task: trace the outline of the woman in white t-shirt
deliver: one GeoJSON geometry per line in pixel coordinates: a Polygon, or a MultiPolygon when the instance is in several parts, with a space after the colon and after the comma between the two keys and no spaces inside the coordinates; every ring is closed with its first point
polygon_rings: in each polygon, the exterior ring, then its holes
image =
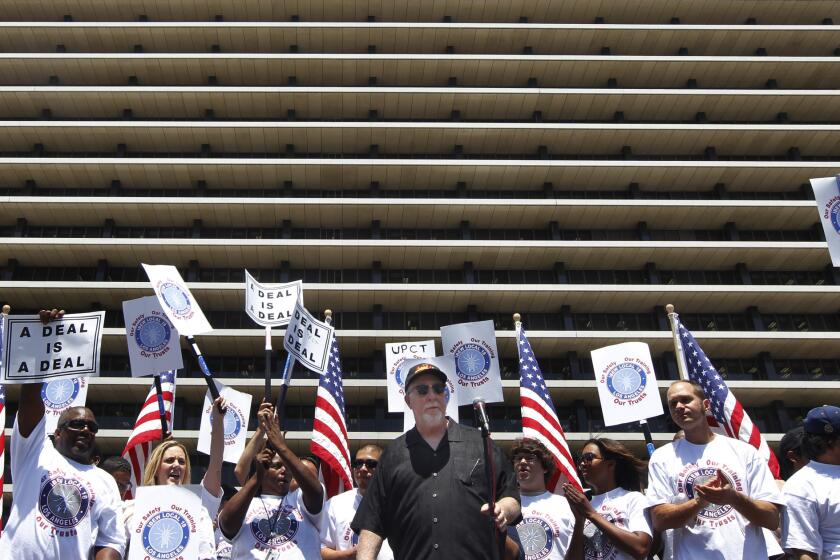
{"type": "Polygon", "coordinates": [[[653,532],[646,511],[650,504],[641,491],[645,463],[634,456],[630,450],[619,442],[605,438],[595,438],[585,443],[580,456],[579,467],[584,481],[592,488],[593,494],[591,503],[582,492],[567,483],[564,487],[565,495],[574,512],[585,519],[582,542],[574,542],[567,559],[577,559],[628,560],[632,558],[646,558],[651,546],[653,532]]]}
{"type": "MultiPolygon", "coordinates": [[[[221,397],[214,401],[211,414],[211,443],[209,464],[200,486],[200,496],[203,507],[198,520],[199,552],[198,560],[216,560],[216,541],[213,523],[218,511],[222,496],[221,479],[221,471],[224,449],[224,419],[225,402],[221,397]]],[[[185,445],[175,440],[166,440],[152,451],[145,465],[142,486],[165,485],[188,485],[191,481],[190,459],[185,445]]],[[[133,521],[134,501],[125,501],[123,513],[127,539],[131,538],[130,527],[133,521]]]]}

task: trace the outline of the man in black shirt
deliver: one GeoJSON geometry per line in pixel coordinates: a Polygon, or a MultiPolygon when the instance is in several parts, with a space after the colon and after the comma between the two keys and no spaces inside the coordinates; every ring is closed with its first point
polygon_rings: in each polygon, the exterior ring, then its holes
{"type": "MultiPolygon", "coordinates": [[[[395,560],[450,559],[483,559],[497,557],[498,538],[489,519],[489,483],[485,476],[483,442],[479,430],[459,425],[445,416],[445,374],[433,364],[423,363],[413,367],[406,378],[406,402],[414,414],[415,427],[389,445],[381,457],[378,467],[352,523],[353,530],[361,535],[356,555],[358,560],[375,560],[383,539],[387,538],[394,552],[395,560]]],[[[497,500],[493,514],[496,526],[503,531],[507,525],[514,525],[520,518],[519,494],[510,463],[494,443],[493,460],[496,471],[497,500]]]]}

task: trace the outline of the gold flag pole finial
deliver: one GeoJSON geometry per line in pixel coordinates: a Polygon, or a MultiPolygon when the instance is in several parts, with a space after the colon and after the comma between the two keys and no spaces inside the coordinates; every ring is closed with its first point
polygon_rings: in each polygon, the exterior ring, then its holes
{"type": "Polygon", "coordinates": [[[11,308],[8,304],[2,306],[2,314],[5,315],[9,315],[11,308]]]}
{"type": "Polygon", "coordinates": [[[674,313],[674,311],[675,309],[673,304],[667,304],[665,307],[667,313],[670,314],[674,313]]]}

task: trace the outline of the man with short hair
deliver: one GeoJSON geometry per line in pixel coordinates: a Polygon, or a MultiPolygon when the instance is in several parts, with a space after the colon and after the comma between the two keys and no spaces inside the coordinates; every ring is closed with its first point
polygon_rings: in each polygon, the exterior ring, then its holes
{"type": "Polygon", "coordinates": [[[546,487],[555,467],[551,453],[542,443],[534,439],[527,438],[518,440],[512,451],[512,461],[521,496],[521,505],[523,521],[516,527],[522,546],[525,558],[542,558],[550,560],[564,560],[569,549],[575,528],[576,519],[567,499],[563,496],[549,492],[546,487]]]}
{"type": "Polygon", "coordinates": [[[103,460],[98,466],[113,477],[117,485],[119,495],[121,500],[125,500],[127,496],[132,490],[131,473],[131,466],[126,458],[119,456],[110,456],[103,460]]]}
{"type": "MultiPolygon", "coordinates": [[[[352,465],[352,473],[356,487],[333,497],[326,504],[326,518],[322,526],[321,539],[321,556],[323,560],[355,559],[358,540],[358,536],[350,527],[352,520],[362,501],[369,484],[375,473],[382,453],[382,448],[375,444],[364,444],[356,453],[352,465]]],[[[393,560],[393,554],[385,540],[376,560],[393,560]]]]}
{"type": "Polygon", "coordinates": [[[361,534],[356,556],[361,560],[375,560],[383,541],[387,538],[397,560],[494,558],[499,545],[504,545],[499,533],[520,520],[519,495],[510,463],[497,445],[491,447],[496,473],[497,502],[492,513],[487,502],[491,485],[485,474],[484,444],[479,430],[460,425],[446,417],[446,374],[433,363],[425,362],[410,368],[405,380],[405,400],[414,415],[415,427],[392,442],[381,456],[376,475],[371,482],[352,523],[353,530],[361,534]]]}
{"type": "Polygon", "coordinates": [[[824,405],[810,410],[804,422],[803,449],[812,460],[788,479],[784,487],[785,507],[783,518],[783,546],[789,557],[797,560],[840,559],[840,407],[824,405]]]}
{"type": "MultiPolygon", "coordinates": [[[[99,427],[91,410],[84,407],[71,407],[60,415],[52,444],[45,434],[44,404],[41,395],[41,382],[21,385],[18,415],[15,420],[10,447],[11,472],[14,478],[14,496],[8,522],[0,540],[0,560],[37,560],[72,559],[119,560],[124,552],[125,538],[119,518],[119,494],[114,478],[90,463],[99,427]]],[[[62,316],[64,311],[41,311],[41,319],[46,323],[62,316]]]]}
{"type": "Polygon", "coordinates": [[[705,417],[710,405],[701,386],[690,381],[677,381],[667,391],[667,403],[673,421],[684,430],[685,439],[675,441],[656,450],[650,459],[648,495],[655,504],[650,511],[654,528],[659,531],[674,529],[674,556],[677,560],[695,558],[728,560],[735,558],[754,559],[767,558],[768,554],[762,527],[773,530],[779,525],[779,506],[783,503],[766,462],[751,445],[737,439],[714,435],[705,417]],[[689,499],[680,503],[667,503],[682,493],[689,499]]]}

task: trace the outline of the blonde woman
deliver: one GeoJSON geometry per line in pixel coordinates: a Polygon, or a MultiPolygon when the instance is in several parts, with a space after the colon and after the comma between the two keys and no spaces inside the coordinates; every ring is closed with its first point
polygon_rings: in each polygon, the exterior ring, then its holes
{"type": "MultiPolygon", "coordinates": [[[[201,499],[203,507],[198,521],[199,541],[199,551],[198,560],[215,560],[216,543],[212,521],[216,515],[222,498],[221,479],[221,470],[223,459],[223,442],[224,430],[223,421],[225,405],[223,398],[219,398],[214,401],[211,412],[211,444],[209,465],[201,484],[201,499]]],[[[143,486],[164,485],[177,485],[190,484],[191,478],[190,460],[185,445],[175,440],[167,440],[154,449],[146,463],[142,482],[143,486]]],[[[124,519],[127,538],[131,537],[129,529],[133,518],[134,501],[126,501],[124,511],[124,519]]]]}

